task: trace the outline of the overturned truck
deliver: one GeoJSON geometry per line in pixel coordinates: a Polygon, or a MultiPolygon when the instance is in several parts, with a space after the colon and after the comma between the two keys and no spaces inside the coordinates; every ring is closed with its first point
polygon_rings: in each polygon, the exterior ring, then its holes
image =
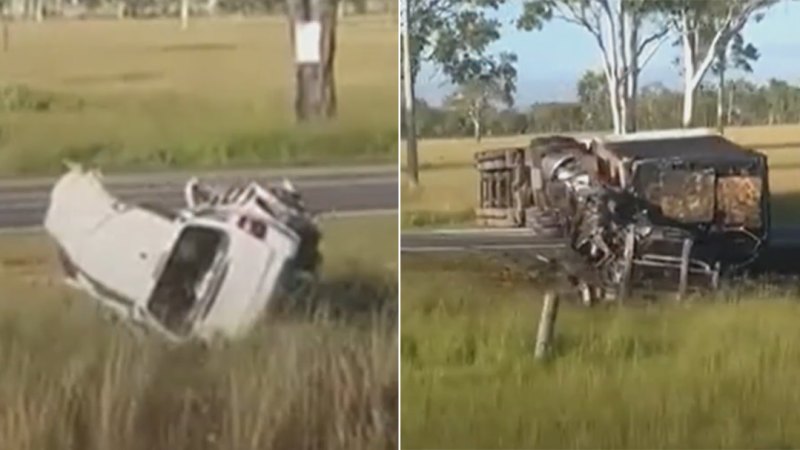
{"type": "Polygon", "coordinates": [[[54,239],[67,284],[91,295],[111,316],[136,329],[159,335],[171,341],[207,340],[216,336],[235,337],[246,333],[278,297],[295,295],[313,283],[321,258],[318,248],[321,236],[315,217],[305,207],[299,194],[288,181],[281,186],[263,186],[254,182],[220,189],[191,178],[185,185],[183,206],[174,210],[149,205],[128,203],[112,195],[104,186],[102,174],[73,164],[53,187],[44,223],[46,231],[54,239]]]}
{"type": "Polygon", "coordinates": [[[769,189],[766,157],[706,130],[678,130],[579,140],[561,135],[533,139],[528,148],[508,148],[478,152],[475,157],[480,176],[477,218],[484,226],[527,227],[540,238],[566,240],[573,256],[577,255],[583,266],[571,280],[581,288],[584,301],[590,302],[598,298],[625,298],[633,285],[676,286],[680,298],[690,286],[718,286],[720,276],[744,269],[757,258],[769,238],[769,189]]]}

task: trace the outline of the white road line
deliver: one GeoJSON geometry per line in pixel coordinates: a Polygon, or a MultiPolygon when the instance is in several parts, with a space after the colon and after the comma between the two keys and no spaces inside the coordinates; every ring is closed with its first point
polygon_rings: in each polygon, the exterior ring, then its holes
{"type": "Polygon", "coordinates": [[[370,210],[340,211],[332,211],[319,214],[319,217],[325,220],[330,220],[351,218],[398,215],[397,209],[372,209],[370,210]]]}
{"type": "Polygon", "coordinates": [[[466,228],[460,229],[456,228],[454,229],[448,229],[426,230],[403,232],[403,235],[413,236],[418,235],[467,235],[471,234],[482,235],[492,234],[500,236],[505,236],[509,235],[513,236],[524,235],[529,235],[532,237],[536,237],[532,230],[525,228],[466,228]]]}
{"type": "Polygon", "coordinates": [[[406,253],[425,253],[446,252],[470,250],[527,250],[564,248],[565,244],[557,244],[528,244],[506,245],[501,244],[479,245],[447,246],[434,246],[412,247],[402,247],[401,250],[406,253]]]}

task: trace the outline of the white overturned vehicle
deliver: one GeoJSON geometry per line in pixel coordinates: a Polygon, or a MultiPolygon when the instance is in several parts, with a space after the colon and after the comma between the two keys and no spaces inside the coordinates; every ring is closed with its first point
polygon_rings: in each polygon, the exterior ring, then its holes
{"type": "Polygon", "coordinates": [[[319,262],[318,245],[320,234],[315,220],[306,210],[298,194],[287,181],[282,187],[263,187],[255,183],[218,192],[203,186],[194,178],[185,187],[185,207],[174,214],[123,202],[111,195],[104,187],[100,173],[73,166],[54,184],[44,226],[57,243],[67,282],[72,286],[87,292],[124,321],[160,334],[170,340],[179,341],[195,338],[205,340],[216,336],[235,337],[247,332],[276,298],[313,282],[319,262]]]}

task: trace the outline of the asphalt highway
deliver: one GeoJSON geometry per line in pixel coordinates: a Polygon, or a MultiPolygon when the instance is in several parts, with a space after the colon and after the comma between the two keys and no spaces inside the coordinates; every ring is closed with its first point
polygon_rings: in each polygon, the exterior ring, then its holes
{"type": "MultiPolygon", "coordinates": [[[[323,214],[365,215],[380,212],[396,211],[398,206],[397,170],[395,166],[344,167],[343,168],[227,171],[203,173],[180,172],[145,174],[105,175],[104,180],[107,188],[122,200],[133,203],[145,203],[175,209],[183,206],[183,186],[192,175],[209,182],[223,185],[251,180],[266,184],[279,183],[285,178],[289,179],[301,193],[310,209],[323,214]]],[[[0,180],[0,230],[22,229],[41,226],[49,200],[49,194],[56,177],[48,178],[0,180]]]]}
{"type": "MultiPolygon", "coordinates": [[[[403,232],[401,238],[401,251],[405,254],[439,254],[469,252],[526,253],[546,256],[557,250],[566,248],[566,243],[563,239],[541,238],[528,229],[478,228],[460,229],[418,230],[403,232]]],[[[779,226],[772,229],[765,257],[771,259],[795,266],[795,262],[800,251],[800,226],[779,226]]]]}

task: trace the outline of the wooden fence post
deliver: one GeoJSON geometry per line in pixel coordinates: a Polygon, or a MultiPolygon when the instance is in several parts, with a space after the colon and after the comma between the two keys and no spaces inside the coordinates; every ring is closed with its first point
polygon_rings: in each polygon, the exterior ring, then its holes
{"type": "Polygon", "coordinates": [[[556,293],[552,291],[548,291],[545,295],[539,322],[535,350],[535,359],[541,360],[548,356],[552,348],[552,344],[555,328],[555,323],[557,318],[559,298],[556,293]]]}

